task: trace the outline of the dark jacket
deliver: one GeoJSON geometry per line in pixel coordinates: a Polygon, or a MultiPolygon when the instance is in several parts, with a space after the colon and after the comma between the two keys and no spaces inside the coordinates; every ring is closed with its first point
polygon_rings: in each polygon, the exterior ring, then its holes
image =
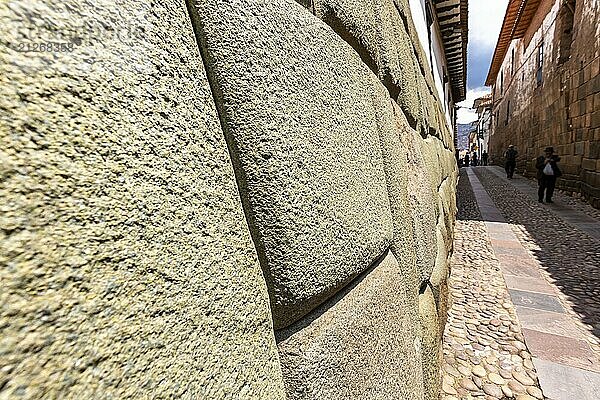
{"type": "Polygon", "coordinates": [[[516,150],[512,149],[508,149],[504,154],[504,156],[507,162],[508,161],[512,162],[516,161],[516,160],[518,153],[516,150]]]}
{"type": "MultiPolygon", "coordinates": [[[[537,179],[542,179],[544,175],[543,170],[546,165],[545,161],[546,157],[542,155],[536,159],[537,179]]],[[[556,178],[561,177],[562,173],[557,164],[560,160],[560,157],[556,155],[552,155],[551,158],[550,164],[556,178]]]]}

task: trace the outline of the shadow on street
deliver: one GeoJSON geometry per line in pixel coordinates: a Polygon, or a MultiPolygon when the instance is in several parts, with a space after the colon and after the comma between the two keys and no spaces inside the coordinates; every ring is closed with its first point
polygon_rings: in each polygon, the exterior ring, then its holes
{"type": "MultiPolygon", "coordinates": [[[[525,195],[497,176],[486,168],[474,168],[475,173],[498,208],[509,223],[517,230],[516,234],[522,242],[527,242],[527,246],[555,282],[554,283],[567,298],[574,310],[582,321],[591,327],[591,332],[600,339],[600,242],[587,234],[567,223],[549,209],[552,205],[538,204],[535,189],[525,195]]],[[[462,173],[457,190],[471,190],[466,174],[462,173]]],[[[459,203],[458,219],[473,219],[473,213],[466,213],[460,209],[472,209],[459,203]]],[[[475,201],[472,195],[465,201],[475,201]]]]}

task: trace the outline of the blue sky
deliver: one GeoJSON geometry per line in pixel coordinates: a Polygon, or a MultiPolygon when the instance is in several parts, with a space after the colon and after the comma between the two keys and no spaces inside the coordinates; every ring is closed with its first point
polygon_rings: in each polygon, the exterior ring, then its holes
{"type": "MultiPolygon", "coordinates": [[[[475,98],[479,97],[489,92],[490,88],[484,87],[490,63],[500,30],[508,0],[469,0],[469,33],[468,56],[467,89],[467,99],[463,102],[459,104],[464,107],[471,107],[475,98]]],[[[460,109],[458,113],[458,123],[465,123],[470,122],[476,119],[475,112],[464,109],[460,109]]]]}

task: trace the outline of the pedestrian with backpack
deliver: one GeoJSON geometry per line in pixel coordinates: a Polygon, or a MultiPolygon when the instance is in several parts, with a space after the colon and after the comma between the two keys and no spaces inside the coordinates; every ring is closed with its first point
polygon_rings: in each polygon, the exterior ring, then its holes
{"type": "Polygon", "coordinates": [[[518,153],[514,148],[514,145],[510,145],[507,150],[504,154],[505,162],[505,169],[507,176],[508,179],[512,179],[516,165],[516,160],[518,153]]]}
{"type": "Polygon", "coordinates": [[[557,178],[561,176],[562,174],[557,164],[560,160],[559,156],[554,154],[554,150],[553,147],[547,147],[544,151],[545,154],[540,156],[536,159],[536,164],[538,183],[539,187],[538,194],[538,202],[542,203],[545,195],[546,203],[553,203],[552,198],[557,178]]]}

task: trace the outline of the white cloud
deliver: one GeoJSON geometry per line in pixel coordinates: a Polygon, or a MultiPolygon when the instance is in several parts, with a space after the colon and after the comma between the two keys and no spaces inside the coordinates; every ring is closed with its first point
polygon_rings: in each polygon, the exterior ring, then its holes
{"type": "Polygon", "coordinates": [[[473,105],[474,100],[490,92],[490,88],[484,87],[479,87],[472,89],[468,89],[465,100],[457,104],[462,107],[468,107],[466,108],[459,108],[457,114],[457,122],[461,124],[469,123],[477,119],[477,115],[474,109],[470,109],[473,105]]]}
{"type": "Polygon", "coordinates": [[[462,124],[466,124],[474,121],[477,120],[477,116],[474,110],[460,109],[459,109],[457,113],[457,123],[462,124]]]}
{"type": "Polygon", "coordinates": [[[469,36],[470,44],[474,46],[489,47],[494,48],[497,42],[507,5],[509,0],[471,0],[469,3],[469,36]]]}

